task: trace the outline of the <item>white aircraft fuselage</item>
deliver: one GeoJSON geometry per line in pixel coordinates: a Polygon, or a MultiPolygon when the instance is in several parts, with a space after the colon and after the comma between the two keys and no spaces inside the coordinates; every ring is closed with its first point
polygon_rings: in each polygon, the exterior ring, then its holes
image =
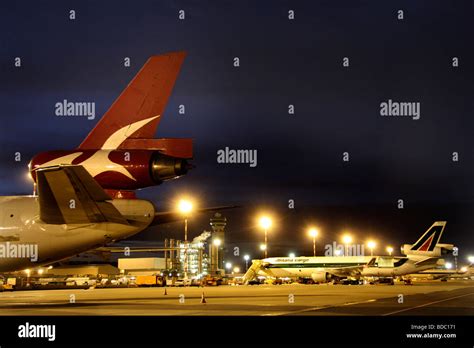
{"type": "Polygon", "coordinates": [[[39,200],[37,196],[5,196],[0,198],[0,272],[7,272],[46,265],[104,245],[114,241],[126,238],[139,232],[149,226],[154,217],[155,210],[153,205],[148,201],[135,199],[131,200],[116,199],[109,202],[128,220],[128,224],[109,222],[70,224],[46,224],[39,218],[39,200]],[[20,257],[18,250],[23,247],[25,251],[29,247],[37,247],[37,257],[20,257]]]}

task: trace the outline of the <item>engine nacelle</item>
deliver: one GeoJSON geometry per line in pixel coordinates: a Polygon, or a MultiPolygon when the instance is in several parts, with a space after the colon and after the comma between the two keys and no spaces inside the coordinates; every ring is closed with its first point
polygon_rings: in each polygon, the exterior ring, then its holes
{"type": "Polygon", "coordinates": [[[316,272],[311,274],[311,278],[312,278],[314,282],[319,283],[326,283],[330,281],[331,277],[331,276],[329,273],[325,272],[316,272]]]}
{"type": "Polygon", "coordinates": [[[440,257],[448,255],[450,255],[453,253],[454,245],[452,244],[437,244],[433,250],[429,251],[411,250],[412,246],[412,245],[408,244],[404,244],[401,248],[401,253],[408,256],[411,255],[421,255],[435,257],[440,257]]]}
{"type": "Polygon", "coordinates": [[[190,166],[186,160],[184,159],[173,157],[159,153],[160,152],[156,152],[152,155],[151,162],[151,174],[154,181],[158,184],[162,182],[167,180],[174,179],[187,173],[190,166]]]}
{"type": "Polygon", "coordinates": [[[150,186],[158,185],[165,181],[179,177],[187,173],[190,166],[186,159],[166,155],[158,151],[146,150],[91,150],[57,151],[44,152],[35,156],[30,163],[30,168],[33,179],[36,183],[36,178],[35,169],[43,167],[65,164],[69,164],[82,165],[95,179],[104,189],[115,190],[135,190],[150,186]]]}

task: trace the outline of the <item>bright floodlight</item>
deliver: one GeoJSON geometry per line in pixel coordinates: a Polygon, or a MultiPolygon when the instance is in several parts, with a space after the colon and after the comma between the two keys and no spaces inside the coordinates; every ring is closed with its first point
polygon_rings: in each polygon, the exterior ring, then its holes
{"type": "Polygon", "coordinates": [[[244,260],[247,261],[251,258],[250,257],[249,255],[244,255],[244,260]]]}
{"type": "Polygon", "coordinates": [[[222,242],[219,238],[217,238],[213,240],[213,244],[216,246],[220,246],[222,242]]]}
{"type": "Polygon", "coordinates": [[[468,256],[468,260],[470,263],[474,263],[474,256],[468,256]]]}
{"type": "Polygon", "coordinates": [[[467,272],[468,268],[465,266],[460,269],[462,273],[463,273],[467,272]]]}
{"type": "Polygon", "coordinates": [[[39,275],[43,274],[44,270],[43,269],[39,269],[38,272],[38,274],[41,274],[39,275]]]}
{"type": "Polygon", "coordinates": [[[310,228],[308,231],[309,236],[313,238],[316,238],[318,236],[319,232],[316,228],[310,228]]]}
{"type": "Polygon", "coordinates": [[[229,262],[228,261],[225,265],[226,270],[227,269],[231,269],[232,268],[232,264],[229,262]]]}
{"type": "Polygon", "coordinates": [[[289,253],[289,257],[291,258],[295,258],[295,253],[289,253]]]}
{"type": "Polygon", "coordinates": [[[393,247],[389,246],[387,246],[386,250],[390,255],[393,251],[393,247]]]}
{"type": "Polygon", "coordinates": [[[445,268],[447,269],[451,269],[453,265],[451,264],[453,263],[447,262],[445,264],[445,268]]]}
{"type": "Polygon", "coordinates": [[[262,216],[259,220],[259,225],[265,230],[270,228],[272,224],[272,220],[267,216],[262,216]]]}
{"type": "Polygon", "coordinates": [[[375,241],[371,240],[367,242],[367,247],[368,245],[369,249],[374,249],[376,245],[375,241]]]}
{"type": "Polygon", "coordinates": [[[260,250],[264,251],[265,249],[266,251],[266,245],[265,244],[261,244],[260,246],[260,250]]]}
{"type": "Polygon", "coordinates": [[[190,213],[192,211],[193,207],[192,203],[189,200],[181,199],[178,204],[178,208],[181,213],[185,215],[190,213]]]}
{"type": "Polygon", "coordinates": [[[236,273],[240,273],[240,268],[238,267],[234,267],[233,272],[236,273]]]}
{"type": "Polygon", "coordinates": [[[352,237],[349,235],[347,234],[343,236],[343,240],[342,238],[344,244],[350,244],[352,241],[352,237]]]}

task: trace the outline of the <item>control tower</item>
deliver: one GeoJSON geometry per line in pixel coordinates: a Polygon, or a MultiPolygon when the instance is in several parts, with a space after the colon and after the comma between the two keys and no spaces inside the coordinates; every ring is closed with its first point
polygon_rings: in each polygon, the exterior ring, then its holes
{"type": "Polygon", "coordinates": [[[219,213],[215,213],[214,217],[210,218],[210,225],[212,229],[212,233],[209,242],[210,269],[210,274],[215,275],[220,275],[223,273],[224,265],[223,265],[225,246],[225,228],[227,223],[227,219],[219,213]]]}

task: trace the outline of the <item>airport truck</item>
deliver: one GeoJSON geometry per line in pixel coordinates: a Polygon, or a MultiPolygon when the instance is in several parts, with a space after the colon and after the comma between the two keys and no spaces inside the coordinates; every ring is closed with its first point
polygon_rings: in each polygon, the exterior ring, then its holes
{"type": "Polygon", "coordinates": [[[202,282],[203,286],[215,286],[222,285],[224,279],[210,275],[206,275],[208,276],[204,277],[202,282]]]}
{"type": "Polygon", "coordinates": [[[7,278],[6,280],[2,280],[1,284],[0,285],[0,292],[5,291],[13,291],[17,283],[17,279],[15,278],[7,278]]]}
{"type": "Polygon", "coordinates": [[[137,275],[135,280],[135,284],[138,286],[150,286],[148,287],[154,286],[161,287],[166,285],[166,282],[163,276],[159,275],[137,275]]]}

